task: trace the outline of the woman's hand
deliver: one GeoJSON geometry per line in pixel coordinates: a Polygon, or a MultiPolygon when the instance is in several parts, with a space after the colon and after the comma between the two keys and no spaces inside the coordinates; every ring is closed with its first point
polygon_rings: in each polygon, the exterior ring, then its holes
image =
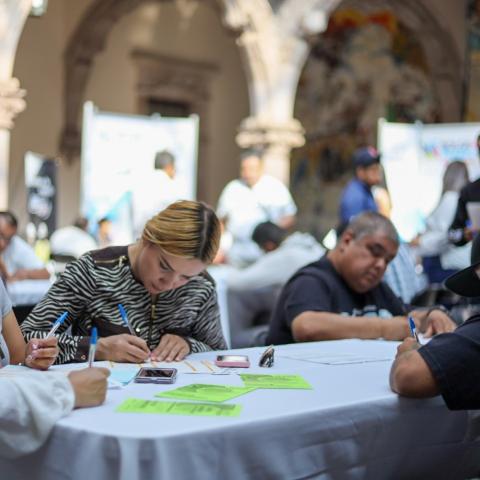
{"type": "Polygon", "coordinates": [[[163,335],[159,344],[152,352],[151,356],[151,360],[156,361],[165,361],[169,362],[174,361],[182,361],[190,352],[190,345],[185,339],[177,335],[169,334],[163,335]]]}
{"type": "Polygon", "coordinates": [[[119,362],[137,363],[146,361],[150,355],[150,351],[145,341],[141,338],[128,334],[120,334],[107,337],[103,337],[98,340],[95,360],[107,360],[119,362]]]}
{"type": "Polygon", "coordinates": [[[53,337],[46,339],[31,339],[26,346],[25,361],[25,365],[33,369],[46,370],[54,363],[59,351],[57,338],[53,337]]]}

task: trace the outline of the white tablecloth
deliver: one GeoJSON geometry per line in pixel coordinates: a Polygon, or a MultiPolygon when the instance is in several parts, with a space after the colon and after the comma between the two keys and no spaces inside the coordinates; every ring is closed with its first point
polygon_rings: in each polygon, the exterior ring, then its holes
{"type": "MultiPolygon", "coordinates": [[[[110,390],[105,404],[98,408],[78,410],[58,423],[46,445],[33,454],[16,461],[0,461],[0,477],[7,479],[76,479],[80,480],[189,479],[280,479],[321,478],[325,479],[468,478],[480,471],[480,454],[479,429],[468,412],[450,412],[440,397],[424,400],[402,399],[391,392],[387,383],[391,361],[381,361],[342,365],[324,365],[286,357],[302,355],[312,356],[313,351],[326,355],[345,353],[393,359],[397,343],[392,342],[347,340],[277,347],[275,365],[272,369],[252,368],[245,373],[285,373],[300,374],[313,386],[314,390],[258,390],[236,398],[228,402],[243,405],[241,415],[235,418],[189,417],[161,415],[115,413],[114,409],[127,397],[154,399],[154,394],[173,387],[132,384],[120,390],[110,390]]],[[[221,376],[179,375],[176,387],[192,383],[243,384],[237,375],[221,376]]],[[[256,365],[261,349],[247,349],[252,365],[256,365]]],[[[194,354],[193,359],[213,359],[214,353],[194,354]]]]}

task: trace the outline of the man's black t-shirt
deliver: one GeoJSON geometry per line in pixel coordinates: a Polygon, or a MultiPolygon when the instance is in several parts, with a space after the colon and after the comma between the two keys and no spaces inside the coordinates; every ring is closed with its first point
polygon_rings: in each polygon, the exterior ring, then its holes
{"type": "Polygon", "coordinates": [[[401,301],[385,283],[381,283],[369,292],[362,294],[354,292],[345,282],[336,271],[328,258],[324,256],[319,260],[302,268],[287,282],[282,291],[270,322],[270,327],[267,342],[274,344],[284,344],[294,342],[291,330],[291,324],[296,317],[305,311],[328,312],[350,316],[376,316],[386,318],[399,315],[405,315],[405,307],[401,301]]]}
{"type": "Polygon", "coordinates": [[[421,347],[418,351],[429,367],[435,379],[448,408],[453,410],[468,409],[480,409],[480,314],[472,317],[453,332],[437,335],[427,344],[421,347]]]}

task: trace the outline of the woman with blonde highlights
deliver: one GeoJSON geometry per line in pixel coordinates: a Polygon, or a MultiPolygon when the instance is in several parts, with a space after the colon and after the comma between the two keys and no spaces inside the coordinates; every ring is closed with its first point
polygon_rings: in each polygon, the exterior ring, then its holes
{"type": "Polygon", "coordinates": [[[220,223],[212,209],[203,203],[192,201],[180,201],[172,204],[149,220],[144,228],[141,239],[129,246],[107,248],[90,252],[68,265],[66,271],[22,324],[22,329],[26,338],[43,336],[49,329],[53,320],[66,310],[70,312],[65,323],[57,330],[60,350],[60,363],[86,360],[91,327],[96,326],[100,337],[97,348],[96,359],[126,362],[142,362],[149,358],[160,361],[177,361],[194,352],[226,348],[220,325],[218,306],[213,281],[203,272],[217,254],[220,237],[220,223]],[[127,317],[122,319],[122,307],[127,317]],[[65,332],[71,324],[71,334],[65,332]]]}

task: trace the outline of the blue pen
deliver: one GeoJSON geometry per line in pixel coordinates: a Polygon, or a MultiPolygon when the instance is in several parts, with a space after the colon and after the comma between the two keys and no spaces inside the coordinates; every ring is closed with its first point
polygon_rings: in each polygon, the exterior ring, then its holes
{"type": "Polygon", "coordinates": [[[54,335],[54,334],[59,327],[60,327],[67,317],[68,316],[68,312],[66,311],[62,314],[61,314],[55,322],[45,338],[47,339],[54,335]]]}
{"type": "Polygon", "coordinates": [[[118,308],[122,319],[125,325],[129,330],[131,335],[136,335],[135,332],[129,322],[128,319],[126,311],[122,304],[118,304],[118,308]]]}
{"type": "Polygon", "coordinates": [[[412,337],[414,337],[418,344],[419,342],[420,344],[419,339],[417,333],[415,324],[413,319],[410,315],[408,318],[408,320],[410,329],[412,337]]]}
{"type": "Polygon", "coordinates": [[[88,366],[91,367],[95,357],[95,354],[97,342],[97,328],[93,326],[91,333],[88,361],[88,366]]]}

